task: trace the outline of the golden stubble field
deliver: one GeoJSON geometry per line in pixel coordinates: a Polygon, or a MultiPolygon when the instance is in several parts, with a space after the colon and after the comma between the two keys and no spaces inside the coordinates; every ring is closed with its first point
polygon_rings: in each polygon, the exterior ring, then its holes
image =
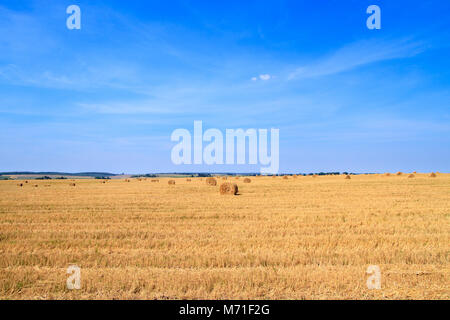
{"type": "Polygon", "coordinates": [[[253,177],[251,183],[243,184],[243,179],[227,178],[229,182],[239,183],[239,196],[219,195],[218,186],[208,186],[201,178],[175,179],[176,185],[168,185],[166,178],[159,178],[159,182],[131,180],[113,180],[103,183],[98,180],[31,181],[22,187],[16,185],[22,181],[0,181],[0,299],[450,299],[450,293],[450,223],[450,174],[439,174],[434,179],[425,174],[416,174],[412,180],[406,176],[360,175],[346,179],[342,176],[329,176],[288,178],[253,177]],[[67,267],[72,264],[81,267],[81,290],[66,289],[67,267]],[[377,265],[381,268],[382,289],[368,290],[366,269],[370,265],[377,265]]]}

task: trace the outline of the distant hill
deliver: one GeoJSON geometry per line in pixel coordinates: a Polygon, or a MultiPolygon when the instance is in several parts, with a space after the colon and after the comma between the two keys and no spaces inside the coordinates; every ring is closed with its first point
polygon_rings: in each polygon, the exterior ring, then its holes
{"type": "Polygon", "coordinates": [[[79,176],[98,177],[107,177],[116,176],[116,174],[103,172],[84,172],[76,173],[54,172],[40,172],[22,171],[19,171],[15,172],[0,172],[0,175],[46,175],[51,176],[49,175],[66,176],[79,176]]]}

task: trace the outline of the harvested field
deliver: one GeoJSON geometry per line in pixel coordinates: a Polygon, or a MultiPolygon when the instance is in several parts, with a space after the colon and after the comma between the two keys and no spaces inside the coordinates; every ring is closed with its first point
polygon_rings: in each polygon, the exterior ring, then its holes
{"type": "Polygon", "coordinates": [[[224,196],[197,178],[189,182],[184,178],[176,178],[176,188],[168,184],[168,178],[161,178],[161,183],[155,184],[151,180],[134,183],[112,180],[104,185],[93,179],[77,179],[75,188],[63,181],[52,180],[46,181],[52,188],[34,188],[32,183],[17,187],[22,181],[0,181],[0,299],[262,299],[449,299],[450,268],[449,263],[450,226],[449,221],[450,195],[450,174],[439,174],[431,180],[429,173],[417,173],[412,180],[406,176],[388,177],[384,175],[353,175],[350,182],[339,176],[321,176],[316,179],[301,178],[288,181],[266,177],[255,179],[249,184],[239,184],[239,196],[224,196]],[[382,286],[381,290],[369,290],[366,285],[368,265],[377,265],[381,268],[382,286]],[[81,290],[66,289],[67,267],[72,264],[81,267],[81,290]]]}

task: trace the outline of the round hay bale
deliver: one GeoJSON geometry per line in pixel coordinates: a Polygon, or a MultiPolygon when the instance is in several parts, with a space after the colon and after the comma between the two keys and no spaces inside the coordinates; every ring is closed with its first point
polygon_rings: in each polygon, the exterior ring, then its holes
{"type": "Polygon", "coordinates": [[[311,177],[316,178],[318,176],[315,174],[311,177]]]}
{"type": "Polygon", "coordinates": [[[415,177],[414,174],[410,174],[409,173],[408,178],[414,178],[415,177]]]}
{"type": "Polygon", "coordinates": [[[417,174],[416,170],[415,172],[414,170],[413,174],[417,174]]]}
{"type": "Polygon", "coordinates": [[[191,179],[189,178],[186,179],[187,182],[191,182],[191,179]]]}
{"type": "Polygon", "coordinates": [[[175,185],[175,180],[168,180],[168,184],[171,185],[175,185]]]}
{"type": "Polygon", "coordinates": [[[284,177],[283,175],[283,179],[288,179],[288,176],[285,175],[284,177]]]}
{"type": "Polygon", "coordinates": [[[159,182],[159,180],[157,179],[152,179],[151,182],[159,182]]]}
{"type": "Polygon", "coordinates": [[[404,173],[400,172],[397,172],[396,175],[398,176],[400,176],[404,173]]]}
{"type": "Polygon", "coordinates": [[[23,185],[23,183],[18,184],[19,187],[22,187],[23,185]]]}
{"type": "Polygon", "coordinates": [[[436,175],[433,171],[430,175],[430,177],[434,177],[432,178],[436,177],[436,175]]]}
{"type": "Polygon", "coordinates": [[[237,176],[236,179],[237,181],[239,178],[239,176],[237,176]]]}
{"type": "Polygon", "coordinates": [[[215,186],[217,185],[217,181],[216,179],[212,177],[208,177],[207,179],[206,177],[206,184],[211,186],[215,186]]]}
{"type": "Polygon", "coordinates": [[[386,173],[385,176],[390,176],[391,174],[390,173],[386,173]]]}
{"type": "Polygon", "coordinates": [[[275,174],[274,176],[273,174],[272,178],[276,178],[275,174]]]}
{"type": "Polygon", "coordinates": [[[350,175],[346,175],[345,179],[351,179],[351,176],[350,175]]]}
{"type": "Polygon", "coordinates": [[[227,177],[225,175],[223,178],[222,176],[222,180],[227,180],[227,177]]]}
{"type": "Polygon", "coordinates": [[[102,181],[103,184],[107,183],[105,182],[107,181],[102,181]]]}
{"type": "Polygon", "coordinates": [[[297,175],[293,175],[293,178],[297,178],[297,175]]]}
{"type": "Polygon", "coordinates": [[[220,186],[220,194],[223,195],[236,195],[238,192],[238,188],[237,184],[230,183],[226,182],[227,183],[222,183],[220,186]]]}
{"type": "Polygon", "coordinates": [[[76,184],[75,183],[71,183],[70,186],[76,186],[76,184]]]}
{"type": "Polygon", "coordinates": [[[250,178],[246,178],[242,181],[245,183],[251,183],[251,179],[250,178]]]}
{"type": "Polygon", "coordinates": [[[28,181],[25,181],[25,183],[28,183],[28,181]]]}

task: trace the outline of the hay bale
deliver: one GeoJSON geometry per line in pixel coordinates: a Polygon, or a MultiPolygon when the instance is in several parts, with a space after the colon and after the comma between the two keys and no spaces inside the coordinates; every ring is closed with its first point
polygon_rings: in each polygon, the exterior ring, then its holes
{"type": "Polygon", "coordinates": [[[293,178],[297,178],[297,175],[293,175],[293,178]]]}
{"type": "Polygon", "coordinates": [[[397,172],[396,175],[398,176],[400,176],[404,173],[400,172],[397,172]]]}
{"type": "Polygon", "coordinates": [[[430,177],[434,177],[432,178],[436,177],[436,175],[433,171],[430,175],[430,177]]]}
{"type": "Polygon", "coordinates": [[[239,178],[239,176],[237,176],[236,179],[237,181],[239,178]]]}
{"type": "Polygon", "coordinates": [[[25,181],[25,183],[28,183],[28,181],[25,181]]]}
{"type": "Polygon", "coordinates": [[[230,183],[226,182],[227,183],[222,183],[220,186],[220,194],[223,195],[236,195],[238,192],[238,188],[237,184],[230,183]]]}
{"type": "Polygon", "coordinates": [[[168,180],[168,184],[171,185],[175,185],[175,180],[168,180]]]}
{"type": "Polygon", "coordinates": [[[70,186],[76,186],[76,184],[75,183],[71,183],[70,186]]]}
{"type": "Polygon", "coordinates": [[[390,176],[391,174],[390,173],[386,173],[385,176],[390,176]]]}
{"type": "Polygon", "coordinates": [[[159,182],[159,180],[157,179],[152,179],[151,182],[159,182]]]}
{"type": "Polygon", "coordinates": [[[206,177],[206,184],[211,186],[215,186],[217,185],[217,181],[216,179],[212,177],[208,177],[207,179],[206,177]]]}
{"type": "Polygon", "coordinates": [[[250,178],[246,178],[242,181],[245,183],[251,183],[251,179],[250,178]]]}
{"type": "Polygon", "coordinates": [[[34,187],[38,187],[37,183],[35,186],[34,184],[34,187]]]}
{"type": "Polygon", "coordinates": [[[274,176],[273,174],[272,178],[276,178],[275,174],[274,176]]]}
{"type": "Polygon", "coordinates": [[[351,179],[351,176],[350,175],[346,175],[345,179],[351,179]]]}
{"type": "Polygon", "coordinates": [[[318,176],[315,174],[311,177],[316,178],[318,176]]]}
{"type": "Polygon", "coordinates": [[[414,178],[415,177],[414,174],[410,174],[409,173],[408,178],[414,178]]]}
{"type": "Polygon", "coordinates": [[[23,185],[23,183],[18,184],[19,187],[22,187],[23,185]]]}
{"type": "Polygon", "coordinates": [[[413,174],[417,174],[416,170],[415,172],[414,170],[413,174]]]}
{"type": "Polygon", "coordinates": [[[288,179],[288,176],[285,175],[284,177],[283,175],[283,179],[288,179]]]}
{"type": "Polygon", "coordinates": [[[191,179],[189,178],[186,179],[187,182],[191,182],[191,179]]]}
{"type": "Polygon", "coordinates": [[[222,176],[222,180],[227,180],[227,177],[225,175],[223,178],[222,176]]]}

